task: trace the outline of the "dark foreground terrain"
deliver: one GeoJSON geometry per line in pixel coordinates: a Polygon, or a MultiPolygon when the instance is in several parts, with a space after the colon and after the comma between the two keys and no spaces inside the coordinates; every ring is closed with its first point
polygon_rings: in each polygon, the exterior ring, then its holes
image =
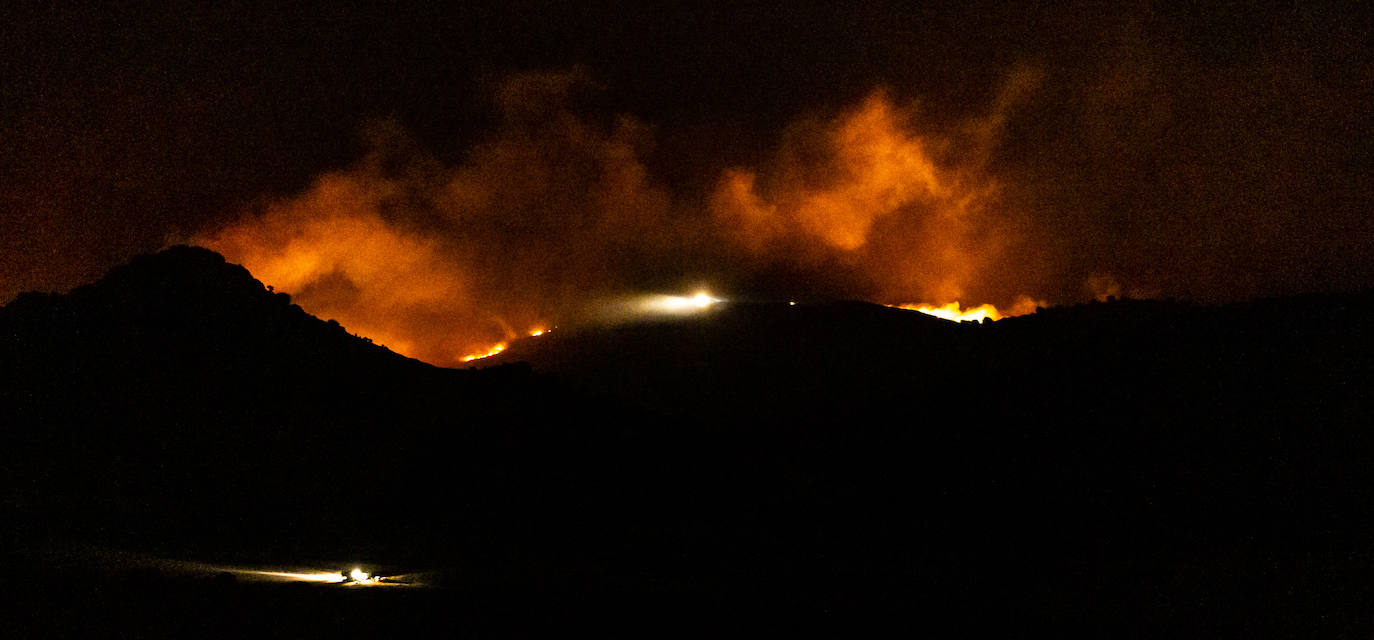
{"type": "Polygon", "coordinates": [[[873,305],[726,303],[692,318],[558,332],[518,344],[482,370],[444,370],[406,359],[308,315],[211,251],[183,247],[143,258],[65,296],[26,294],[0,310],[0,396],[6,598],[26,613],[11,623],[32,632],[144,635],[327,635],[355,631],[537,636],[583,626],[651,635],[698,631],[788,630],[846,636],[856,624],[894,624],[927,635],[1369,635],[1374,625],[1374,421],[1370,389],[1374,371],[1374,295],[1309,296],[1212,309],[1149,300],[1091,304],[984,324],[958,324],[873,305]],[[250,582],[212,571],[174,571],[112,559],[131,552],[171,561],[299,566],[314,558],[400,567],[431,576],[424,587],[397,589],[250,582]]]}

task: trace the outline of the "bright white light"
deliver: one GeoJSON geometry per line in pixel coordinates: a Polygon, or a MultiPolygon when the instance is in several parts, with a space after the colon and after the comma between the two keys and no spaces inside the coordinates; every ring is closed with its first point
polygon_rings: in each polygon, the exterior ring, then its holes
{"type": "Polygon", "coordinates": [[[690,296],[655,295],[644,298],[640,305],[642,311],[652,313],[680,314],[691,313],[704,310],[722,300],[702,291],[690,296]]]}
{"type": "Polygon", "coordinates": [[[370,576],[365,572],[358,568],[354,568],[350,573],[350,577],[355,581],[362,582],[368,580],[370,576]]]}

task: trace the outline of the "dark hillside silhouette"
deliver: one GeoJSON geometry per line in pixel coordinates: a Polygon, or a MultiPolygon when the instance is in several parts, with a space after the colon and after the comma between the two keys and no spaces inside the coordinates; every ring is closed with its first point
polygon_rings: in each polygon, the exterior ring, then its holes
{"type": "Polygon", "coordinates": [[[758,545],[757,559],[780,553],[778,573],[795,570],[794,557],[815,555],[827,576],[848,576],[896,599],[892,604],[998,602],[992,609],[1017,620],[1057,620],[1070,629],[1148,617],[1161,628],[1206,620],[1218,629],[1301,629],[1319,619],[1371,621],[1356,604],[1374,591],[1361,573],[1374,569],[1360,524],[1374,517],[1374,295],[1308,295],[1212,309],[1168,301],[1125,300],[1049,310],[993,323],[949,323],[916,313],[854,303],[804,306],[729,304],[700,319],[561,333],[514,345],[497,361],[526,361],[575,385],[692,418],[697,432],[722,444],[711,459],[749,470],[739,485],[720,488],[722,505],[743,492],[756,516],[788,533],[758,545]],[[862,554],[820,551],[827,543],[862,554]]]}
{"type": "Polygon", "coordinates": [[[328,545],[364,544],[376,527],[352,528],[349,523],[412,508],[416,516],[392,521],[391,527],[424,529],[428,519],[448,517],[430,491],[439,476],[448,487],[453,474],[512,474],[525,463],[491,458],[490,453],[524,437],[522,429],[550,429],[548,418],[571,401],[519,365],[477,372],[438,369],[400,356],[348,333],[344,327],[308,316],[283,293],[271,293],[240,266],[226,264],[218,254],[200,248],[176,247],[114,270],[101,281],[64,295],[25,294],[0,311],[0,374],[3,378],[6,508],[12,510],[15,533],[33,536],[97,537],[136,544],[201,546],[204,538],[216,542],[328,545]]]}
{"type": "Polygon", "coordinates": [[[153,577],[74,587],[60,578],[13,594],[34,606],[33,625],[44,626],[69,601],[96,618],[114,609],[132,623],[169,600],[185,605],[185,620],[236,621],[217,606],[225,596],[287,628],[391,616],[418,630],[434,621],[471,631],[483,621],[646,618],[654,631],[738,615],[837,624],[844,614],[884,615],[931,635],[1065,631],[1092,634],[1305,634],[1322,627],[1353,636],[1370,630],[1374,480],[1374,349],[1370,294],[1300,297],[1219,308],[1128,300],[1049,310],[993,323],[959,324],[869,304],[724,304],[706,314],[674,321],[556,332],[514,345],[484,369],[447,371],[401,357],[305,313],[211,251],[179,247],[135,261],[68,295],[26,294],[0,311],[0,404],[3,408],[3,537],[19,573],[44,574],[33,549],[65,544],[102,544],[171,555],[237,555],[290,564],[306,557],[354,557],[424,567],[449,589],[408,599],[350,600],[313,592],[261,591],[222,580],[168,587],[153,577]]]}

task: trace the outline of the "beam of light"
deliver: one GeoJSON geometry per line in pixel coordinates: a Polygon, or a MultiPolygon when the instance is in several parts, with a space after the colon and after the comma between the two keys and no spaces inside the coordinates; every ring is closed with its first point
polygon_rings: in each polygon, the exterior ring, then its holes
{"type": "Polygon", "coordinates": [[[690,296],[656,295],[647,296],[640,300],[638,306],[642,313],[680,315],[703,311],[722,301],[706,292],[698,292],[690,296]]]}
{"type": "Polygon", "coordinates": [[[344,587],[358,586],[411,587],[426,587],[419,573],[389,575],[384,576],[371,574],[356,566],[347,572],[329,571],[277,571],[218,566],[203,565],[206,570],[232,573],[247,581],[290,582],[298,582],[340,585],[344,587]]]}
{"type": "Polygon", "coordinates": [[[340,572],[292,572],[249,570],[235,570],[234,573],[241,573],[246,575],[286,581],[301,582],[338,583],[345,581],[345,577],[340,572]]]}

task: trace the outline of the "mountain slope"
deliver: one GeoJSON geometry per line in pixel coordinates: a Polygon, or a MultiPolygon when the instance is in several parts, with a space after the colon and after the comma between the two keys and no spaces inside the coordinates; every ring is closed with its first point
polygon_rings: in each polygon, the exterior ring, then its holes
{"type": "Polygon", "coordinates": [[[790,615],[853,611],[895,614],[916,628],[966,635],[974,621],[997,631],[1133,631],[1159,635],[1206,627],[1240,632],[1307,631],[1320,619],[1353,636],[1368,629],[1374,490],[1371,295],[1306,297],[1217,309],[1142,300],[1086,305],[980,325],[947,323],[915,313],[855,303],[801,305],[731,304],[686,320],[554,333],[514,344],[488,368],[454,372],[407,360],[304,313],[214,253],[179,247],[141,260],[67,296],[24,296],[0,311],[0,405],[3,409],[3,535],[6,549],[59,539],[156,549],[232,552],[273,558],[364,557],[441,569],[464,597],[498,601],[509,610],[659,611],[658,621],[730,611],[790,615]]]}
{"type": "Polygon", "coordinates": [[[1230,630],[1303,629],[1320,618],[1365,624],[1357,602],[1372,591],[1360,576],[1374,568],[1365,523],[1374,513],[1374,295],[1304,296],[1217,308],[1153,301],[1121,301],[1050,310],[994,323],[954,324],[870,305],[732,305],[688,319],[553,334],[513,344],[497,361],[526,361],[570,384],[684,417],[700,437],[679,450],[730,479],[714,486],[699,476],[698,492],[743,527],[727,538],[794,585],[866,584],[848,596],[910,598],[959,610],[974,601],[1015,619],[1054,620],[1068,628],[1115,628],[1112,621],[1178,631],[1203,619],[1230,630]],[[742,542],[745,531],[760,535],[752,544],[742,542]]]}
{"type": "Polygon", "coordinates": [[[23,294],[0,311],[0,345],[14,366],[30,374],[46,369],[60,369],[77,360],[83,369],[104,368],[145,371],[203,365],[225,368],[289,369],[297,363],[326,360],[351,367],[379,366],[398,367],[403,358],[348,335],[339,325],[312,318],[290,302],[290,295],[270,293],[241,266],[227,264],[221,256],[205,249],[184,246],[141,257],[108,273],[102,280],[64,295],[23,294]]]}
{"type": "Polygon", "coordinates": [[[838,397],[859,401],[865,396],[879,393],[893,375],[929,381],[939,370],[921,368],[924,362],[950,360],[966,342],[968,328],[919,313],[854,302],[807,304],[720,302],[700,314],[560,330],[534,338],[514,342],[508,350],[482,363],[524,363],[596,392],[647,405],[661,412],[730,421],[781,419],[814,410],[838,397]]]}
{"type": "Polygon", "coordinates": [[[441,496],[460,478],[494,473],[488,460],[497,440],[525,438],[524,431],[543,428],[547,414],[577,400],[532,377],[527,368],[509,367],[479,373],[438,369],[400,356],[306,313],[212,251],[176,246],[117,269],[98,282],[64,295],[25,294],[0,311],[0,402],[5,408],[5,505],[19,514],[11,520],[27,535],[84,537],[93,534],[140,544],[197,544],[271,538],[283,544],[360,544],[369,537],[399,535],[375,530],[349,531],[347,523],[365,513],[427,504],[434,497],[406,487],[431,482],[441,496]],[[473,464],[448,472],[449,467],[466,459],[473,464]]]}

